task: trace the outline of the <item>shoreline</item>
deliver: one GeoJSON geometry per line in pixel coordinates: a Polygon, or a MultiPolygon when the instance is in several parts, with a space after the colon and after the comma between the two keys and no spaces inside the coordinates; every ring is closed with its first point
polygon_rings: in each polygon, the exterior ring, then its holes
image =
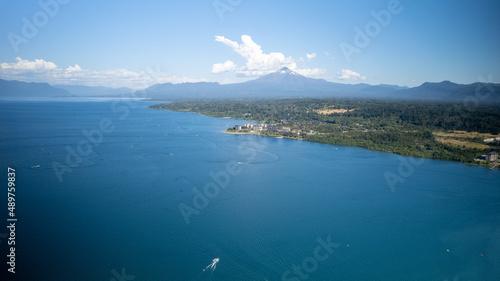
{"type": "MultiPolygon", "coordinates": [[[[375,150],[367,148],[361,146],[349,145],[336,144],[321,142],[306,140],[302,138],[292,138],[284,136],[275,136],[263,135],[259,133],[243,132],[228,132],[226,128],[226,130],[222,131],[223,133],[237,135],[255,135],[265,137],[270,137],[282,139],[286,139],[301,140],[316,143],[326,144],[330,145],[351,147],[355,147],[372,151],[387,153],[389,153],[400,156],[407,157],[426,159],[437,160],[442,161],[453,162],[463,164],[469,166],[473,166],[486,168],[492,170],[496,169],[500,170],[500,163],[495,166],[487,166],[474,163],[466,163],[458,161],[449,160],[436,158],[422,157],[415,156],[409,155],[404,155],[396,153],[391,151],[375,150]]],[[[203,116],[221,119],[235,119],[230,117],[219,117],[206,115],[201,113],[184,111],[178,111],[166,109],[158,109],[161,110],[166,110],[170,111],[179,112],[199,114],[203,116]]],[[[256,122],[258,121],[242,119],[251,122],[256,122]]]]}
{"type": "MultiPolygon", "coordinates": [[[[491,166],[478,165],[478,164],[474,165],[472,164],[455,161],[447,160],[436,158],[419,157],[408,155],[404,155],[389,151],[375,150],[358,146],[345,145],[337,144],[332,144],[328,143],[311,141],[300,138],[292,138],[284,136],[271,136],[251,133],[231,132],[224,131],[223,133],[229,134],[240,135],[257,135],[263,137],[269,137],[281,139],[298,140],[306,141],[308,142],[321,144],[335,146],[347,147],[351,147],[363,149],[370,151],[376,152],[387,153],[404,157],[409,157],[419,159],[425,159],[438,161],[442,161],[461,164],[473,167],[478,167],[485,168],[490,170],[494,170],[496,169],[500,170],[500,164],[495,165],[491,166]]],[[[217,116],[213,118],[218,118],[217,116]]],[[[206,115],[201,114],[204,116],[206,115]]],[[[211,116],[206,116],[209,117],[211,116]]]]}

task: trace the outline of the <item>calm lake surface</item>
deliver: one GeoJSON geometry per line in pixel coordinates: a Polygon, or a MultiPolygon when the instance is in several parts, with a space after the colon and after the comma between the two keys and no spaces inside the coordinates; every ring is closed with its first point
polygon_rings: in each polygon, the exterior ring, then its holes
{"type": "MultiPolygon", "coordinates": [[[[16,168],[16,277],[20,280],[292,280],[500,280],[500,172],[451,162],[405,158],[393,154],[293,140],[221,133],[228,127],[246,121],[205,117],[201,115],[146,109],[152,102],[124,101],[60,102],[0,102],[0,151],[3,183],[7,182],[7,167],[16,168]],[[400,178],[393,186],[386,180],[387,174],[400,178]],[[216,258],[220,259],[214,270],[206,268],[216,258]]],[[[2,271],[6,272],[7,239],[1,235],[2,271]]],[[[0,198],[7,209],[5,189],[0,198]]],[[[0,235],[8,233],[3,225],[0,235]]],[[[4,225],[7,219],[5,211],[2,216],[4,225]]]]}

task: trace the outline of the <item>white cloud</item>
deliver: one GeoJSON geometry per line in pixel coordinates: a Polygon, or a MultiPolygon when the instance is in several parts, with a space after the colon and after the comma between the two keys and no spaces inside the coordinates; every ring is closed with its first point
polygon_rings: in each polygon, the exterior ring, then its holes
{"type": "Polygon", "coordinates": [[[24,60],[18,57],[14,63],[0,63],[0,75],[1,79],[18,80],[32,82],[44,82],[52,84],[64,84],[94,86],[121,87],[128,87],[134,89],[141,89],[157,83],[178,83],[206,81],[206,79],[195,79],[166,74],[159,71],[146,71],[136,72],[125,69],[111,69],[102,71],[98,71],[83,69],[77,64],[68,67],[64,69],[58,67],[55,63],[46,61],[42,59],[35,59],[34,61],[24,60]]]}
{"type": "MultiPolygon", "coordinates": [[[[222,43],[231,48],[234,52],[243,57],[246,61],[246,65],[238,68],[235,63],[230,64],[229,61],[214,64],[212,68],[212,73],[219,73],[227,71],[234,71],[239,76],[262,76],[276,71],[285,66],[299,73],[304,73],[309,76],[322,74],[326,71],[323,69],[298,69],[295,60],[291,57],[287,57],[283,54],[278,52],[264,53],[260,45],[255,43],[249,35],[241,35],[241,43],[236,42],[228,39],[223,36],[216,36],[215,40],[222,43]]],[[[313,58],[317,55],[314,53],[312,54],[306,54],[309,61],[309,57],[313,58]]],[[[301,62],[300,58],[298,61],[301,62]]]]}
{"type": "Polygon", "coordinates": [[[316,68],[312,69],[296,69],[295,71],[300,74],[307,77],[317,77],[325,73],[326,71],[325,69],[321,69],[316,68]]]}
{"type": "Polygon", "coordinates": [[[69,66],[66,70],[66,71],[71,72],[73,72],[82,71],[81,67],[79,65],[75,64],[75,66],[69,66]]]}
{"type": "Polygon", "coordinates": [[[53,70],[57,68],[55,64],[51,62],[47,62],[41,59],[36,59],[33,61],[24,60],[19,57],[15,57],[16,63],[0,63],[0,69],[5,70],[12,72],[22,72],[26,71],[37,72],[41,72],[53,70]]]}
{"type": "Polygon", "coordinates": [[[341,80],[364,80],[367,78],[364,76],[362,76],[358,73],[348,69],[343,69],[343,70],[337,73],[338,74],[337,78],[341,80]]]}
{"type": "Polygon", "coordinates": [[[223,63],[218,63],[213,65],[212,70],[211,72],[217,74],[225,72],[232,71],[236,70],[237,67],[235,63],[229,60],[223,63]]]}
{"type": "Polygon", "coordinates": [[[306,54],[307,61],[311,61],[314,57],[315,58],[317,54],[315,53],[311,53],[313,54],[306,54]]]}

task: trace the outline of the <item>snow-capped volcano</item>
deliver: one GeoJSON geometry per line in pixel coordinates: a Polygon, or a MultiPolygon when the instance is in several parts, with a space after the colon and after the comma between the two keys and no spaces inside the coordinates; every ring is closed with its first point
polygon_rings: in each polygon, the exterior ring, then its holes
{"type": "Polygon", "coordinates": [[[324,84],[329,82],[322,79],[314,79],[305,77],[287,67],[283,67],[277,71],[261,77],[255,80],[249,81],[245,83],[250,84],[267,84],[280,87],[291,88],[295,88],[299,86],[324,84]]]}
{"type": "Polygon", "coordinates": [[[288,75],[299,75],[299,74],[291,70],[288,67],[284,67],[282,68],[276,72],[277,74],[288,75]]]}

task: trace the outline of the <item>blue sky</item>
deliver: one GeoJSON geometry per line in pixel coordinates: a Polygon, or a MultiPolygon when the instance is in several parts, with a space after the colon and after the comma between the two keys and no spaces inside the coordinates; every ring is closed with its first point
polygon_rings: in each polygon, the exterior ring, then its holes
{"type": "Polygon", "coordinates": [[[311,1],[209,0],[163,1],[26,0],[22,1],[4,1],[0,3],[0,79],[45,82],[53,84],[77,84],[140,88],[156,83],[209,81],[224,83],[240,82],[252,79],[286,66],[306,76],[342,83],[391,84],[417,86],[427,81],[436,82],[446,80],[466,84],[485,79],[491,82],[500,82],[500,1],[385,0],[347,1],[311,1]]]}

